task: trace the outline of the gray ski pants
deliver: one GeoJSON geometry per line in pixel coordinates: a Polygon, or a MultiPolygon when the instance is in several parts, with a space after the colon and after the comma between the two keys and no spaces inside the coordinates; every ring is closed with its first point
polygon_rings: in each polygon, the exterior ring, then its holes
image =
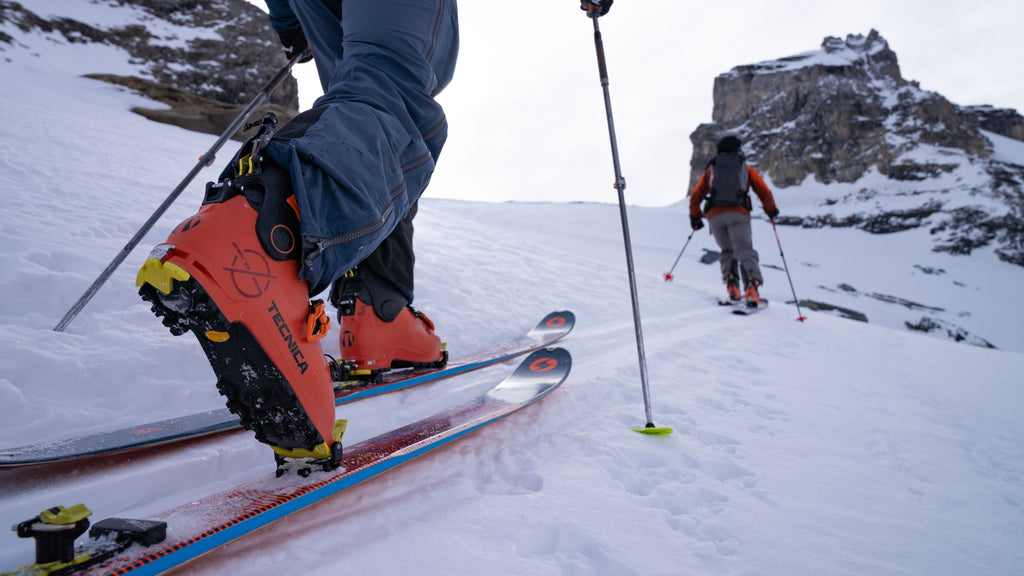
{"type": "Polygon", "coordinates": [[[751,219],[749,215],[736,211],[725,211],[709,219],[709,228],[721,250],[719,261],[723,279],[728,277],[733,259],[738,261],[744,276],[743,281],[745,286],[755,280],[759,283],[763,283],[763,279],[759,265],[759,256],[752,244],[751,219]]]}

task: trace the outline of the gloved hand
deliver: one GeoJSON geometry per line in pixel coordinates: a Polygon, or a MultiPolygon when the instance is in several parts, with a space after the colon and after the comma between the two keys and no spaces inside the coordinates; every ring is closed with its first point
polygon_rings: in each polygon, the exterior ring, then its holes
{"type": "Polygon", "coordinates": [[[581,10],[588,12],[588,14],[593,10],[597,11],[599,16],[604,16],[609,10],[614,0],[581,0],[581,10]]]}
{"type": "Polygon", "coordinates": [[[778,216],[779,212],[780,211],[776,208],[769,211],[766,211],[766,213],[771,220],[773,220],[778,216]]]}
{"type": "Polygon", "coordinates": [[[691,216],[690,220],[691,226],[694,231],[699,230],[705,226],[701,217],[695,217],[691,216]]]}
{"type": "Polygon", "coordinates": [[[278,31],[279,38],[283,46],[286,56],[290,59],[296,55],[306,52],[306,55],[300,58],[297,63],[302,63],[307,62],[312,59],[312,53],[307,51],[308,43],[301,27],[290,30],[282,31],[278,31]]]}

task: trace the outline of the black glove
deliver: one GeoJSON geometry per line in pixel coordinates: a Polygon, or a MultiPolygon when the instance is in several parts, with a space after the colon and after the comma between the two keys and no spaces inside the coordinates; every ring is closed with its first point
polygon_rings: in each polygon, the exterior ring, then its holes
{"type": "Polygon", "coordinates": [[[308,43],[301,27],[284,31],[277,31],[283,46],[286,56],[290,59],[296,55],[306,53],[300,58],[297,63],[302,63],[307,62],[312,59],[312,53],[307,51],[308,43]]]}
{"type": "Polygon", "coordinates": [[[589,14],[592,10],[596,10],[598,16],[604,16],[609,10],[614,0],[581,0],[581,10],[585,11],[589,14]]]}
{"type": "Polygon", "coordinates": [[[694,231],[699,230],[705,226],[701,217],[695,217],[691,216],[690,219],[691,226],[694,231]]]}
{"type": "Polygon", "coordinates": [[[771,220],[773,220],[778,216],[779,212],[780,211],[776,208],[769,211],[766,211],[766,213],[771,220]]]}

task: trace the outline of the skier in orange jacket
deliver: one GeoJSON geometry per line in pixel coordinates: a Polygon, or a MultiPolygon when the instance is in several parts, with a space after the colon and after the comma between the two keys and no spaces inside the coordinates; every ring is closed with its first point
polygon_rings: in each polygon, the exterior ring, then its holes
{"type": "Polygon", "coordinates": [[[737,136],[726,136],[717,143],[718,154],[710,162],[691,194],[689,209],[692,229],[697,230],[704,226],[702,216],[708,217],[711,232],[721,250],[719,260],[723,280],[726,284],[730,300],[737,301],[745,299],[748,306],[756,306],[761,299],[758,290],[763,283],[758,254],[753,247],[750,220],[751,205],[749,191],[753,189],[768,216],[773,220],[779,214],[772,193],[760,175],[754,168],[747,165],[741,148],[742,142],[737,136]],[[745,290],[741,294],[740,287],[741,275],[745,290]],[[707,199],[705,206],[700,205],[707,199]]]}

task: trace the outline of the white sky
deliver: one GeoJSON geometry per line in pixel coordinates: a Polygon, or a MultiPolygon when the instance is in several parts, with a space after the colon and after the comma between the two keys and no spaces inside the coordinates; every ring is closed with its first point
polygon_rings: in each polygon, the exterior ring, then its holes
{"type": "MultiPolygon", "coordinates": [[[[619,0],[600,23],[606,53],[615,126],[628,204],[660,206],[675,202],[685,193],[691,150],[689,136],[698,125],[711,120],[713,79],[734,67],[818,49],[825,36],[863,35],[876,28],[897,54],[904,77],[961,105],[987,104],[1024,111],[1024,75],[1019,74],[1019,28],[1024,21],[1024,7],[1015,0],[859,0],[778,0],[770,3],[747,0],[726,3],[655,0],[619,0]]],[[[450,135],[427,196],[486,201],[580,201],[617,202],[602,91],[598,77],[592,25],[574,0],[526,0],[512,4],[472,1],[460,2],[461,52],[455,80],[440,97],[449,118],[450,135]]],[[[296,67],[303,107],[307,107],[320,92],[313,64],[296,67]]]]}

